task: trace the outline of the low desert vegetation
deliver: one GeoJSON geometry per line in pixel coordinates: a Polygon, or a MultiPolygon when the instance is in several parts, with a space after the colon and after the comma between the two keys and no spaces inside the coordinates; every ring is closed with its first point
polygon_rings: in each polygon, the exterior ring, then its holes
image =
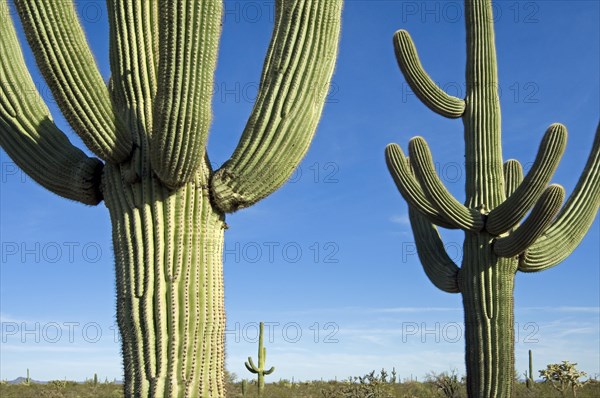
{"type": "MultiPolygon", "coordinates": [[[[465,379],[455,370],[439,373],[430,372],[423,381],[397,378],[395,369],[389,372],[382,368],[381,372],[372,371],[362,376],[352,376],[340,381],[298,381],[283,379],[266,384],[261,397],[268,398],[462,398],[467,397],[465,379]]],[[[578,371],[572,363],[564,361],[560,364],[549,364],[546,369],[538,371],[543,378],[535,381],[528,387],[525,379],[515,379],[514,398],[564,397],[595,398],[600,397],[600,382],[596,377],[580,380],[586,376],[584,372],[578,371]]],[[[17,384],[11,384],[5,381],[0,382],[0,397],[5,398],[120,398],[124,397],[122,384],[107,381],[101,382],[91,379],[82,383],[65,380],[55,380],[42,384],[34,382],[17,384]]],[[[227,398],[258,398],[257,380],[239,379],[233,374],[227,374],[227,398]]]]}

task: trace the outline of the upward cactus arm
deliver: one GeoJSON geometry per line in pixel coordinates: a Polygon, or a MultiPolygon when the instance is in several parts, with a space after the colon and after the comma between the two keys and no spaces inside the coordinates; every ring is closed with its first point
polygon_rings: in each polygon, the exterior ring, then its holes
{"type": "Polygon", "coordinates": [[[32,49],[39,67],[53,94],[62,112],[74,130],[94,153],[106,161],[118,163],[126,159],[131,153],[131,138],[115,116],[108,90],[100,74],[88,45],[72,1],[32,0],[16,0],[15,4],[24,28],[28,42],[32,49]]]}
{"type": "Polygon", "coordinates": [[[494,246],[494,251],[498,256],[510,258],[522,253],[543,233],[550,224],[560,209],[565,196],[563,187],[557,185],[550,185],[544,192],[536,204],[527,220],[511,234],[497,240],[494,246]]]}
{"type": "Polygon", "coordinates": [[[541,143],[534,164],[521,184],[508,199],[491,211],[487,219],[486,229],[490,234],[498,235],[506,231],[515,226],[526,214],[537,201],[555,172],[566,145],[567,137],[567,130],[563,125],[555,124],[548,128],[541,143]]]}
{"type": "Polygon", "coordinates": [[[404,154],[399,146],[395,144],[391,144],[386,147],[386,162],[390,173],[398,189],[411,208],[413,208],[424,216],[433,223],[442,227],[453,229],[458,227],[447,221],[442,215],[431,203],[415,178],[410,166],[409,160],[404,154]]]}
{"type": "Polygon", "coordinates": [[[151,159],[154,170],[162,181],[169,186],[179,186],[191,180],[203,159],[211,118],[211,100],[221,27],[223,0],[199,1],[177,0],[165,2],[159,14],[159,55],[157,100],[154,106],[155,112],[154,128],[150,138],[151,159]]]}
{"type": "Polygon", "coordinates": [[[597,128],[593,145],[583,173],[574,190],[556,219],[547,230],[521,257],[518,270],[525,272],[533,272],[542,271],[558,264],[571,254],[579,244],[595,219],[600,203],[600,123],[597,128]]]}
{"type": "Polygon", "coordinates": [[[107,0],[107,6],[110,24],[110,56],[112,76],[112,95],[118,111],[127,113],[121,114],[128,128],[133,134],[133,139],[139,142],[140,138],[145,137],[150,133],[153,120],[152,116],[154,99],[156,95],[157,85],[156,78],[158,58],[158,1],[135,1],[107,0]]]}
{"type": "Polygon", "coordinates": [[[400,30],[394,34],[394,45],[396,57],[400,68],[410,87],[422,102],[433,111],[443,116],[450,118],[458,118],[463,115],[465,108],[465,102],[461,99],[449,95],[439,88],[424,70],[422,66],[415,46],[408,32],[404,30],[400,30]]]}
{"type": "Polygon", "coordinates": [[[254,374],[258,374],[259,373],[259,369],[254,363],[251,357],[248,357],[248,361],[244,363],[247,370],[254,374]]]}
{"type": "Polygon", "coordinates": [[[276,0],[276,20],[271,43],[266,59],[256,103],[239,143],[230,159],[211,178],[211,190],[215,204],[224,212],[232,212],[251,205],[275,191],[290,177],[309,147],[322,111],[337,56],[342,0],[276,0]]]}
{"type": "Polygon", "coordinates": [[[445,218],[458,227],[467,231],[478,232],[482,230],[484,226],[483,218],[481,214],[478,210],[466,207],[453,197],[443,184],[436,172],[430,151],[424,139],[420,137],[415,137],[410,141],[409,148],[409,156],[416,175],[424,191],[431,202],[445,218]]]}
{"type": "Polygon", "coordinates": [[[505,192],[507,198],[511,196],[517,189],[521,184],[523,180],[523,172],[521,164],[517,160],[513,159],[509,159],[504,163],[503,167],[505,182],[505,192]]]}
{"type": "Polygon", "coordinates": [[[459,293],[458,279],[459,268],[448,255],[436,227],[417,211],[409,206],[409,215],[411,224],[420,261],[427,276],[436,287],[443,291],[450,293],[459,293]]]}
{"type": "Polygon", "coordinates": [[[51,120],[50,114],[37,91],[34,83],[27,70],[23,56],[18,43],[17,35],[7,10],[0,10],[0,67],[0,145],[14,161],[21,168],[32,178],[46,188],[58,195],[90,205],[97,205],[102,199],[100,188],[100,176],[103,165],[98,159],[88,157],[80,150],[71,144],[63,132],[59,130],[51,120]]]}

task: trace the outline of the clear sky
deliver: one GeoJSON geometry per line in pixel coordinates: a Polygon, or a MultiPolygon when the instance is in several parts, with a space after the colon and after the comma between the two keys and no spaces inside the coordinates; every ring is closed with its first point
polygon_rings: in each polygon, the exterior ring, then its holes
{"type": "MultiPolygon", "coordinates": [[[[443,181],[460,200],[464,197],[462,122],[433,114],[411,93],[395,62],[391,37],[398,28],[409,29],[429,74],[452,95],[464,97],[465,33],[462,2],[370,0],[346,0],[340,54],[328,101],[312,147],[295,176],[280,190],[257,205],[228,217],[225,260],[228,368],[242,377],[252,377],[242,365],[248,355],[256,356],[256,322],[268,321],[267,364],[277,368],[271,379],[340,379],[378,369],[395,367],[401,378],[424,377],[427,372],[455,369],[464,374],[464,346],[461,297],[440,292],[427,280],[415,252],[405,205],[386,169],[383,152],[386,144],[396,142],[406,149],[409,138],[420,134],[428,140],[443,181]]],[[[116,339],[114,273],[110,221],[104,204],[93,208],[67,201],[45,191],[17,169],[5,153],[1,151],[0,215],[1,219],[0,312],[2,331],[0,350],[0,379],[14,379],[30,369],[33,379],[84,379],[97,373],[101,379],[122,378],[119,345],[116,339]]],[[[572,191],[586,161],[599,118],[600,14],[599,1],[502,1],[494,4],[501,94],[504,158],[518,158],[527,169],[535,156],[540,139],[549,123],[562,122],[570,129],[568,147],[553,181],[572,191]]],[[[568,359],[592,375],[600,373],[600,226],[597,218],[579,248],[561,265],[540,274],[517,274],[515,291],[516,341],[516,369],[525,372],[528,348],[533,350],[535,370],[568,359]]],[[[251,110],[272,25],[272,0],[227,1],[215,89],[214,118],[209,144],[211,159],[217,166],[226,160],[235,146],[251,110]]],[[[107,16],[103,1],[76,2],[103,75],[109,77],[107,16]]],[[[35,66],[28,48],[24,49],[36,83],[60,127],[69,132],[35,66]]],[[[460,263],[461,233],[443,233],[450,256],[460,263]]],[[[83,145],[70,131],[71,141],[83,145]]]]}

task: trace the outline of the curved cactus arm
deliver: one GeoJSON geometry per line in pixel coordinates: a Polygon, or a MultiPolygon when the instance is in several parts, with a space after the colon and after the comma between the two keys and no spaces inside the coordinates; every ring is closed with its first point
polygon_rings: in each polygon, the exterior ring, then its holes
{"type": "Polygon", "coordinates": [[[389,144],[385,149],[387,167],[399,191],[410,207],[415,209],[433,223],[444,228],[453,229],[458,227],[445,220],[438,210],[432,205],[415,178],[410,166],[410,160],[404,154],[401,148],[396,144],[389,144]]]}
{"type": "Polygon", "coordinates": [[[58,105],[68,122],[91,151],[106,161],[118,163],[129,157],[132,147],[132,142],[129,135],[115,116],[109,92],[92,55],[72,1],[34,0],[16,0],[15,4],[26,34],[27,39],[41,72],[49,86],[58,105]]]}
{"type": "Polygon", "coordinates": [[[521,254],[543,234],[561,208],[565,195],[564,189],[559,185],[553,184],[546,189],[534,207],[526,221],[508,236],[500,238],[494,243],[494,251],[497,256],[510,258],[521,254]]]}
{"type": "Polygon", "coordinates": [[[232,212],[251,205],[275,191],[289,178],[307,151],[317,126],[325,101],[337,56],[342,0],[306,0],[302,1],[276,0],[276,20],[272,38],[263,70],[258,96],[251,115],[240,140],[232,156],[213,176],[211,182],[211,191],[216,206],[225,212],[232,212]]]}
{"type": "Polygon", "coordinates": [[[395,52],[399,67],[412,90],[423,103],[433,111],[443,116],[450,118],[458,118],[462,116],[465,110],[465,102],[461,99],[449,95],[437,86],[425,71],[421,63],[415,46],[412,39],[407,31],[400,30],[394,34],[394,44],[395,52]]]}
{"type": "Polygon", "coordinates": [[[593,145],[583,173],[570,197],[556,219],[543,235],[520,257],[519,270],[525,272],[533,272],[542,271],[557,265],[570,255],[580,243],[595,219],[600,203],[600,125],[599,123],[593,145]]]}
{"type": "MultiPolygon", "coordinates": [[[[513,159],[508,159],[503,165],[503,170],[505,185],[505,194],[508,199],[517,189],[521,184],[524,178],[522,166],[517,160],[513,159]]],[[[509,230],[506,232],[510,233],[517,227],[520,225],[517,223],[509,230]]]]}
{"type": "Polygon", "coordinates": [[[148,135],[152,129],[153,118],[152,116],[154,99],[157,91],[158,35],[158,1],[135,1],[107,0],[107,7],[110,24],[110,61],[112,74],[109,87],[118,112],[125,112],[122,116],[137,145],[140,145],[139,139],[148,135]]]}
{"type": "MultiPolygon", "coordinates": [[[[2,9],[0,17],[0,58],[11,62],[0,62],[0,145],[20,168],[38,183],[58,195],[90,205],[97,205],[102,199],[100,184],[100,177],[103,165],[98,159],[88,157],[80,150],[71,144],[65,134],[53,123],[48,109],[43,102],[27,69],[8,10],[2,9]]],[[[2,1],[1,6],[7,6],[2,1]]]]}
{"type": "Polygon", "coordinates": [[[468,208],[455,199],[446,188],[435,171],[433,160],[430,151],[426,142],[422,137],[413,137],[409,144],[409,155],[413,168],[423,190],[431,202],[446,219],[453,224],[464,230],[478,232],[482,230],[484,226],[482,214],[478,210],[468,208]]]}
{"type": "Polygon", "coordinates": [[[255,366],[251,357],[248,357],[248,362],[245,362],[245,365],[248,370],[252,373],[257,374],[259,373],[259,371],[258,367],[255,366]]]}
{"type": "Polygon", "coordinates": [[[489,213],[486,225],[486,230],[493,235],[499,235],[514,227],[527,213],[536,202],[550,181],[557,167],[566,145],[567,137],[567,130],[562,124],[553,124],[547,130],[543,138],[533,165],[522,183],[510,197],[494,209],[489,213]]]}
{"type": "Polygon", "coordinates": [[[221,29],[223,1],[213,1],[171,0],[162,4],[159,14],[159,46],[158,89],[154,109],[155,113],[154,126],[150,140],[152,168],[167,186],[176,187],[192,180],[202,162],[212,116],[211,111],[211,102],[221,29]]]}
{"type": "Polygon", "coordinates": [[[409,206],[409,216],[420,261],[427,276],[436,287],[443,291],[450,293],[459,293],[458,278],[459,268],[449,256],[446,251],[443,243],[436,227],[421,214],[416,210],[409,206]]]}
{"type": "Polygon", "coordinates": [[[514,159],[509,159],[504,163],[503,168],[505,183],[505,194],[508,199],[517,189],[521,185],[524,176],[522,167],[519,161],[514,159]]]}
{"type": "Polygon", "coordinates": [[[275,367],[272,367],[268,370],[264,371],[264,375],[269,375],[273,373],[275,369],[275,367]]]}

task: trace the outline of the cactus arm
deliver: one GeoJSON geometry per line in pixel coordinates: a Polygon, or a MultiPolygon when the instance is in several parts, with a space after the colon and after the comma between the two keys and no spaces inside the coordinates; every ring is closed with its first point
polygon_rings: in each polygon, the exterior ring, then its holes
{"type": "Polygon", "coordinates": [[[49,86],[58,105],[67,120],[91,151],[106,161],[118,163],[124,160],[130,155],[132,144],[130,137],[114,114],[110,95],[89,48],[72,1],[30,0],[16,0],[15,4],[29,43],[41,72],[49,86]]]}
{"type": "Polygon", "coordinates": [[[432,205],[415,178],[410,166],[410,160],[404,154],[401,148],[396,144],[389,144],[385,149],[387,167],[399,191],[410,207],[415,209],[433,223],[444,228],[453,229],[458,227],[445,220],[438,210],[432,205]]]}
{"type": "Polygon", "coordinates": [[[65,134],[53,123],[48,109],[43,102],[28,71],[20,48],[15,30],[7,10],[2,10],[0,17],[0,59],[11,62],[0,62],[0,145],[20,168],[37,182],[55,194],[90,205],[96,205],[103,199],[100,187],[100,176],[103,165],[98,159],[88,157],[80,150],[71,144],[65,134]]]}
{"type": "Polygon", "coordinates": [[[436,287],[443,291],[450,293],[459,293],[458,279],[459,268],[448,255],[436,227],[421,214],[416,210],[409,206],[409,216],[415,239],[418,254],[421,263],[427,276],[436,287]]]}
{"type": "Polygon", "coordinates": [[[211,178],[211,190],[215,204],[222,212],[232,212],[251,205],[275,191],[289,178],[305,154],[316,129],[324,104],[335,64],[338,46],[342,0],[287,1],[276,0],[276,20],[271,43],[264,66],[258,95],[254,108],[239,142],[230,159],[211,178]]]}
{"type": "Polygon", "coordinates": [[[561,208],[565,195],[564,189],[559,185],[553,184],[546,189],[534,207],[526,221],[508,236],[499,238],[494,245],[494,251],[498,256],[510,258],[521,254],[543,234],[561,208]]]}
{"type": "Polygon", "coordinates": [[[504,163],[503,168],[504,175],[505,181],[505,189],[506,197],[509,198],[517,189],[521,184],[523,180],[523,170],[521,164],[517,160],[513,159],[509,159],[504,163]]]}
{"type": "Polygon", "coordinates": [[[269,375],[274,372],[275,368],[276,367],[272,367],[268,370],[264,371],[264,375],[269,375]]]}
{"type": "Polygon", "coordinates": [[[489,213],[486,225],[486,230],[493,235],[499,235],[514,227],[526,214],[537,201],[555,172],[566,145],[567,135],[567,129],[562,125],[558,124],[554,124],[548,128],[540,145],[534,164],[522,183],[510,197],[494,209],[489,213]]]}
{"type": "Polygon", "coordinates": [[[244,362],[246,367],[250,372],[255,374],[259,373],[259,371],[258,367],[255,366],[251,357],[248,357],[248,362],[244,362]]]}
{"type": "Polygon", "coordinates": [[[154,99],[156,95],[157,85],[156,78],[158,58],[158,2],[108,0],[107,5],[110,27],[110,59],[112,76],[109,82],[109,89],[119,112],[123,112],[122,116],[127,122],[128,129],[133,132],[133,138],[139,146],[139,138],[150,134],[153,120],[152,116],[154,99]]]}
{"type": "Polygon", "coordinates": [[[523,272],[535,272],[542,271],[557,265],[570,255],[580,243],[595,219],[600,203],[600,125],[599,123],[593,145],[583,173],[568,200],[556,219],[543,235],[520,257],[519,270],[523,272]]]}
{"type": "Polygon", "coordinates": [[[214,87],[214,74],[216,66],[222,18],[223,1],[202,1],[176,0],[165,2],[159,14],[159,34],[160,34],[157,95],[154,107],[155,115],[154,126],[150,140],[152,167],[158,176],[167,186],[176,187],[192,180],[195,173],[201,165],[205,150],[211,119],[211,98],[214,87]]]}
{"type": "Polygon", "coordinates": [[[395,52],[399,67],[412,90],[425,105],[433,111],[443,116],[450,118],[458,118],[463,115],[465,108],[465,102],[461,99],[449,95],[439,88],[426,72],[421,63],[414,43],[408,32],[404,30],[400,30],[394,34],[394,44],[395,52]]]}
{"type": "Polygon", "coordinates": [[[422,188],[431,202],[445,218],[455,225],[462,229],[469,231],[478,232],[482,230],[484,226],[483,218],[480,212],[475,209],[471,209],[466,207],[453,197],[443,184],[436,172],[430,151],[424,139],[420,137],[413,137],[409,144],[409,155],[413,168],[422,188]]]}

